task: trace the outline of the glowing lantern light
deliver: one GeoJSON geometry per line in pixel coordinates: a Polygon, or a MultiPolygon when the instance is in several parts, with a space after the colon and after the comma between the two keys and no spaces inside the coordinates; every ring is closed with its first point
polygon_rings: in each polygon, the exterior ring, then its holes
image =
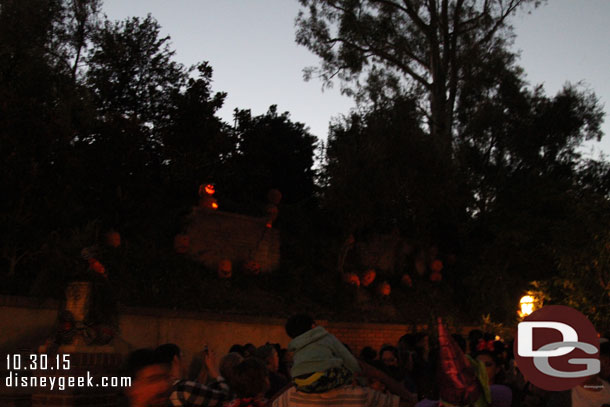
{"type": "Polygon", "coordinates": [[[536,302],[537,302],[535,297],[531,295],[524,295],[520,300],[520,309],[518,313],[521,318],[523,318],[529,315],[534,311],[536,306],[536,302]]]}
{"type": "Polygon", "coordinates": [[[404,274],[401,279],[401,283],[405,286],[410,287],[414,286],[411,278],[409,274],[404,274]]]}
{"type": "Polygon", "coordinates": [[[218,267],[218,275],[220,278],[227,279],[231,277],[232,275],[232,263],[229,259],[224,259],[219,262],[218,267]]]}
{"type": "Polygon", "coordinates": [[[204,188],[205,193],[206,193],[209,195],[214,195],[215,191],[215,186],[212,184],[206,184],[204,188]]]}
{"type": "Polygon", "coordinates": [[[88,260],[89,264],[89,268],[93,271],[105,277],[107,277],[105,268],[99,261],[94,258],[91,258],[88,260]]]}
{"type": "Polygon", "coordinates": [[[174,248],[177,253],[183,254],[187,253],[188,250],[190,246],[190,239],[188,235],[183,234],[179,234],[175,236],[174,241],[174,248]]]}
{"type": "Polygon", "coordinates": [[[256,275],[260,274],[261,270],[261,268],[260,264],[254,261],[249,261],[245,263],[244,262],[243,269],[246,274],[252,275],[256,275]]]}
{"type": "Polygon", "coordinates": [[[121,237],[119,233],[115,231],[111,230],[113,231],[109,231],[106,235],[106,241],[108,245],[112,247],[117,248],[121,245],[121,237]]]}
{"type": "Polygon", "coordinates": [[[215,210],[218,209],[218,204],[216,199],[209,195],[206,195],[201,198],[199,203],[200,207],[211,210],[215,210]]]}
{"type": "Polygon", "coordinates": [[[359,287],[360,285],[360,279],[357,274],[353,273],[346,273],[343,278],[346,283],[350,285],[355,285],[353,286],[359,287]]]}
{"type": "Polygon", "coordinates": [[[378,286],[378,292],[381,296],[386,297],[390,295],[391,291],[391,287],[389,283],[385,281],[378,286]]]}
{"type": "Polygon", "coordinates": [[[376,272],[374,269],[370,269],[366,271],[365,271],[362,277],[361,282],[361,283],[363,287],[367,287],[372,284],[376,277],[376,272]]]}
{"type": "Polygon", "coordinates": [[[212,209],[218,209],[218,205],[217,202],[213,202],[211,203],[212,209]]]}
{"type": "Polygon", "coordinates": [[[437,260],[433,260],[430,265],[430,269],[434,272],[440,272],[443,268],[443,264],[441,260],[435,259],[437,260]]]}

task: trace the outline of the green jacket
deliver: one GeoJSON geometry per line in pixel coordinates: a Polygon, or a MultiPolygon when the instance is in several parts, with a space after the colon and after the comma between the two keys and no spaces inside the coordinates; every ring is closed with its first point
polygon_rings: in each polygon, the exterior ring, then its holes
{"type": "Polygon", "coordinates": [[[329,333],[322,326],[318,326],[293,339],[288,346],[288,350],[294,351],[293,364],[291,371],[292,377],[318,372],[322,372],[332,368],[344,366],[354,373],[359,373],[361,370],[357,360],[335,336],[329,333]]]}

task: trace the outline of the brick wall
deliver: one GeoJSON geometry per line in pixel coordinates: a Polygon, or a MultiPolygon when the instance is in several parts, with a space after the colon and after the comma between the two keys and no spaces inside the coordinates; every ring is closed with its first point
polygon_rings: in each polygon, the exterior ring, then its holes
{"type": "Polygon", "coordinates": [[[189,253],[208,267],[214,269],[222,259],[230,259],[235,266],[248,261],[255,261],[260,265],[263,272],[267,272],[278,268],[280,260],[280,238],[278,229],[266,228],[266,218],[259,218],[218,211],[210,211],[200,208],[194,208],[189,220],[189,224],[186,232],[190,239],[190,246],[189,253]]]}

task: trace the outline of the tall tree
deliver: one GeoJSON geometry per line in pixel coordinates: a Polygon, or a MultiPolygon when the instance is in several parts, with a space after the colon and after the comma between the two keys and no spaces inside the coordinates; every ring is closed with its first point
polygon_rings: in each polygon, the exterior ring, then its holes
{"type": "Polygon", "coordinates": [[[383,86],[382,93],[394,92],[400,94],[406,92],[422,98],[421,110],[427,116],[429,132],[439,153],[447,158],[451,158],[455,119],[454,114],[464,77],[464,66],[473,60],[483,60],[492,50],[505,47],[512,31],[507,19],[519,8],[540,3],[538,0],[354,0],[299,0],[308,12],[300,12],[297,21],[297,42],[307,47],[322,59],[322,65],[318,71],[327,82],[337,75],[347,84],[355,84],[357,91],[367,90],[367,85],[383,86]]]}

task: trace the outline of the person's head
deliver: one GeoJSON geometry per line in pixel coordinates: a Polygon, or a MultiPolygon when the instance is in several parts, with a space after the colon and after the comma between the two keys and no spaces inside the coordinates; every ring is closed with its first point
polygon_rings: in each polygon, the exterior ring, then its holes
{"type": "Polygon", "coordinates": [[[233,344],[229,350],[229,353],[237,353],[241,355],[242,357],[244,354],[244,348],[242,345],[238,344],[233,344]]]}
{"type": "Polygon", "coordinates": [[[258,397],[265,394],[269,387],[269,380],[266,367],[262,361],[256,358],[247,358],[234,367],[232,376],[229,382],[232,389],[236,394],[240,398],[258,397]]]}
{"type": "Polygon", "coordinates": [[[251,343],[246,343],[244,346],[244,355],[243,353],[244,358],[252,357],[255,356],[256,351],[256,347],[251,343]]]}
{"type": "Polygon", "coordinates": [[[163,406],[167,405],[170,391],[170,380],[167,363],[162,362],[157,352],[150,349],[140,349],[133,352],[128,356],[126,364],[127,373],[131,377],[132,381],[131,386],[126,390],[126,394],[132,407],[151,406],[163,406]]]}
{"type": "Polygon", "coordinates": [[[298,314],[289,318],[286,323],[285,328],[287,335],[291,338],[295,338],[315,327],[315,322],[312,317],[306,314],[298,314]]]}
{"type": "Polygon", "coordinates": [[[475,359],[484,365],[487,373],[489,384],[494,384],[498,382],[497,377],[501,370],[501,361],[495,353],[485,350],[475,353],[475,359]]]}
{"type": "Polygon", "coordinates": [[[381,348],[379,354],[380,359],[382,363],[386,366],[398,366],[398,352],[395,347],[390,345],[386,345],[381,348]]]}
{"type": "Polygon", "coordinates": [[[183,372],[182,356],[180,348],[175,344],[171,343],[167,343],[159,346],[154,350],[157,354],[160,361],[168,365],[170,375],[175,378],[182,378],[184,371],[183,372]]]}
{"type": "Polygon", "coordinates": [[[275,347],[269,343],[258,348],[255,356],[265,362],[267,369],[273,372],[277,372],[279,368],[279,357],[275,347]]]}
{"type": "Polygon", "coordinates": [[[377,352],[371,347],[367,346],[362,349],[362,350],[359,357],[365,361],[370,362],[374,360],[377,356],[377,352]]]}
{"type": "Polygon", "coordinates": [[[226,380],[230,382],[233,374],[234,367],[240,363],[244,360],[240,354],[235,352],[231,352],[221,358],[219,362],[219,372],[226,380]]]}

